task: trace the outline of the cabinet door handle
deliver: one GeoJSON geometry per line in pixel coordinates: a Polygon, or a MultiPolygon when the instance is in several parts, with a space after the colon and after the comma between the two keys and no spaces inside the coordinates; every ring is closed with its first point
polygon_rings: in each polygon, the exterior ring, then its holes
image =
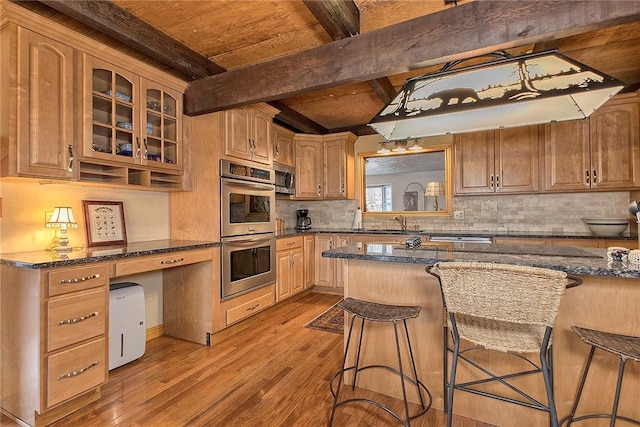
{"type": "Polygon", "coordinates": [[[593,169],[592,180],[592,184],[597,184],[597,173],[596,169],[593,169]]]}
{"type": "Polygon", "coordinates": [[[92,312],[92,313],[76,318],[62,320],[58,322],[58,326],[73,324],[78,323],[99,315],[99,312],[92,312]]]}
{"type": "Polygon", "coordinates": [[[589,170],[586,170],[585,173],[586,179],[585,184],[588,186],[590,182],[590,175],[589,170]]]}
{"type": "Polygon", "coordinates": [[[318,184],[318,195],[321,195],[322,189],[321,191],[321,186],[322,185],[318,184]]]}
{"type": "Polygon", "coordinates": [[[59,281],[59,284],[69,284],[76,283],[93,279],[100,278],[100,274],[97,273],[92,275],[78,278],[63,279],[59,281]]]}
{"type": "Polygon", "coordinates": [[[179,262],[184,261],[184,258],[177,258],[179,259],[163,260],[159,263],[161,264],[171,264],[179,262]]]}
{"type": "Polygon", "coordinates": [[[100,363],[98,361],[94,361],[84,368],[81,369],[76,371],[72,371],[59,376],[57,380],[60,380],[77,376],[85,372],[91,368],[96,366],[100,363]]]}
{"type": "Polygon", "coordinates": [[[494,177],[492,174],[490,177],[490,188],[493,189],[494,187],[494,177]]]}
{"type": "Polygon", "coordinates": [[[499,175],[496,175],[496,189],[498,189],[500,185],[499,182],[499,175]]]}
{"type": "Polygon", "coordinates": [[[258,303],[253,306],[249,307],[247,307],[246,311],[251,311],[259,307],[260,303],[258,303]]]}
{"type": "Polygon", "coordinates": [[[74,160],[73,149],[72,145],[69,144],[67,148],[68,150],[69,158],[67,166],[67,171],[69,172],[73,172],[73,162],[74,160]]]}
{"type": "Polygon", "coordinates": [[[145,137],[143,140],[144,146],[143,159],[146,160],[147,160],[148,151],[148,147],[147,140],[145,137]]]}

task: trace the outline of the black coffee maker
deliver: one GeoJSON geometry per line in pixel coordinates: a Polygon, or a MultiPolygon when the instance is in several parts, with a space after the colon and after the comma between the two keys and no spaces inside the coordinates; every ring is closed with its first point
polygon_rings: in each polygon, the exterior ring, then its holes
{"type": "Polygon", "coordinates": [[[296,210],[297,217],[296,230],[301,231],[305,231],[310,229],[311,227],[312,222],[310,218],[308,216],[308,209],[298,209],[300,210],[296,210]]]}

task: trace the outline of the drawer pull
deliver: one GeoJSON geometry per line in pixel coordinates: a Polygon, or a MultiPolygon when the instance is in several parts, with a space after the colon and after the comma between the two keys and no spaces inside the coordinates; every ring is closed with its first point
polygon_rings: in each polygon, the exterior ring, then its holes
{"type": "Polygon", "coordinates": [[[257,308],[258,306],[259,308],[260,303],[258,303],[253,306],[247,308],[246,311],[251,311],[257,308]]]}
{"type": "Polygon", "coordinates": [[[94,361],[86,367],[81,369],[77,371],[72,371],[59,376],[57,380],[62,380],[68,378],[74,377],[79,375],[83,373],[93,367],[97,366],[99,363],[98,361],[94,361]]]}
{"type": "Polygon", "coordinates": [[[58,284],[68,284],[81,282],[89,280],[94,279],[100,278],[100,274],[97,273],[92,275],[78,278],[64,279],[60,280],[58,284]]]}
{"type": "Polygon", "coordinates": [[[58,326],[59,326],[78,323],[88,319],[99,315],[99,312],[93,312],[89,314],[81,317],[63,320],[62,320],[58,322],[58,326]]]}
{"type": "Polygon", "coordinates": [[[179,262],[184,261],[184,258],[177,258],[179,259],[163,260],[159,263],[161,264],[171,264],[179,262]]]}

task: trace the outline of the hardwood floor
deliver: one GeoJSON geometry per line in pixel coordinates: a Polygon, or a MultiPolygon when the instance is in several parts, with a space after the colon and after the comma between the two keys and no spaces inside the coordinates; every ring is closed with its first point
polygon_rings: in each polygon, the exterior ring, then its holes
{"type": "MultiPolygon", "coordinates": [[[[145,355],[140,359],[110,372],[109,382],[102,388],[102,399],[55,423],[51,427],[74,426],[230,426],[235,427],[326,426],[333,402],[328,383],[341,364],[343,335],[307,329],[303,325],[339,300],[340,296],[316,293],[306,293],[277,305],[213,336],[211,348],[164,336],[148,341],[145,355]]],[[[385,412],[370,405],[344,405],[337,410],[334,426],[399,426],[398,422],[385,412]]],[[[445,425],[445,415],[440,411],[433,409],[413,423],[415,427],[439,427],[445,425]]],[[[454,427],[490,427],[482,423],[460,417],[454,420],[454,427]]],[[[402,401],[368,392],[371,397],[381,399],[397,411],[401,411],[402,401]]],[[[15,426],[13,422],[3,416],[0,420],[1,426],[15,426]]]]}

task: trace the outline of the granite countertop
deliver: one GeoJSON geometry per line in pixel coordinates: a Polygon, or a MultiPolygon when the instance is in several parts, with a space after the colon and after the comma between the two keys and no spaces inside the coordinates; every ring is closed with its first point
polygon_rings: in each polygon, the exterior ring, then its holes
{"type": "Polygon", "coordinates": [[[640,278],[640,265],[634,265],[623,262],[608,262],[606,249],[557,246],[500,244],[456,243],[438,243],[426,242],[416,249],[392,244],[360,243],[322,252],[323,257],[387,262],[431,265],[440,261],[471,261],[503,263],[548,268],[578,275],[610,276],[615,277],[640,278]]]}
{"type": "Polygon", "coordinates": [[[123,246],[109,246],[89,248],[81,248],[65,253],[57,253],[53,251],[42,250],[42,251],[23,252],[0,254],[0,264],[5,264],[23,268],[39,269],[65,266],[127,258],[149,255],[168,253],[185,250],[201,249],[219,246],[219,242],[181,240],[174,240],[170,239],[131,243],[123,246]]]}
{"type": "Polygon", "coordinates": [[[429,230],[411,230],[403,231],[399,229],[361,229],[355,230],[351,229],[329,228],[314,228],[304,231],[298,231],[293,228],[288,228],[283,231],[276,233],[276,237],[281,238],[309,234],[379,234],[384,235],[393,234],[411,236],[452,236],[475,237],[503,237],[526,238],[555,238],[578,239],[601,239],[624,240],[636,241],[639,236],[626,233],[618,236],[598,236],[589,232],[579,233],[578,232],[566,233],[533,232],[523,231],[501,232],[478,232],[470,230],[462,230],[458,231],[452,230],[443,231],[429,230]]]}

